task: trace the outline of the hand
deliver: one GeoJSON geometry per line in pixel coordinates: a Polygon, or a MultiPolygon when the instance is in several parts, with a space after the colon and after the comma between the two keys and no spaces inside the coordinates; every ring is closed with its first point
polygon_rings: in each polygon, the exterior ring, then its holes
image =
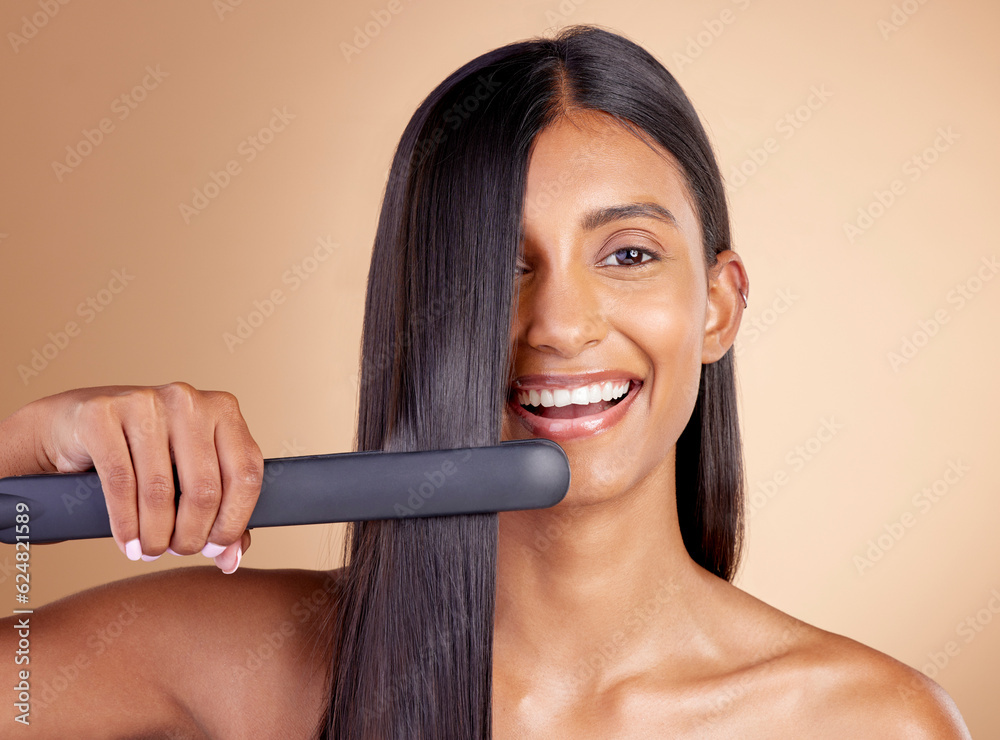
{"type": "Polygon", "coordinates": [[[263,458],[231,393],[198,390],[183,382],[154,387],[110,386],[71,390],[34,402],[36,448],[58,472],[82,472],[94,466],[101,480],[115,542],[130,559],[154,560],[167,550],[178,556],[202,552],[227,573],[234,572],[251,542],[246,526],[259,495],[263,477],[263,458]],[[171,463],[176,463],[182,494],[176,506],[171,463]]]}

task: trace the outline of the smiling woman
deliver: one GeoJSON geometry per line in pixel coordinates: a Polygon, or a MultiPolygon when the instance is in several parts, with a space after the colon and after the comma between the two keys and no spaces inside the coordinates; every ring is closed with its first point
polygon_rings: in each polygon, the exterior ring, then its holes
{"type": "MultiPolygon", "coordinates": [[[[180,729],[196,737],[451,738],[653,737],[969,737],[953,702],[933,681],[885,655],[785,615],[733,586],[743,535],[743,472],[732,347],[749,291],[747,272],[732,246],[722,179],[704,129],[678,83],[651,55],[623,37],[595,27],[574,27],[554,38],[515,43],[485,54],[453,73],[420,105],[403,134],[389,175],[371,263],[364,326],[358,441],[360,450],[414,450],[543,437],[560,442],[571,462],[572,485],[564,501],[550,509],[464,517],[357,522],[350,529],[346,567],[332,573],[241,571],[228,579],[204,569],[134,579],[40,608],[32,623],[38,679],[52,681],[73,660],[76,635],[100,632],[128,605],[137,616],[90,666],[86,682],[63,681],[56,709],[41,711],[25,734],[143,736],[180,729]]],[[[105,483],[116,541],[129,557],[205,551],[229,574],[250,542],[243,530],[260,487],[260,455],[232,396],[174,384],[154,389],[98,388],[42,399],[2,422],[0,475],[96,467],[105,483]],[[168,472],[172,453],[185,492],[175,513],[168,472]]]]}

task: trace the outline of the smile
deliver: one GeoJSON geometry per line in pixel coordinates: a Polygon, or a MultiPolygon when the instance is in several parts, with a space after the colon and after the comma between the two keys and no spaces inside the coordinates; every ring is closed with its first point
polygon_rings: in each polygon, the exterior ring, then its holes
{"type": "Polygon", "coordinates": [[[557,441],[589,436],[603,432],[618,423],[627,411],[642,385],[640,381],[621,378],[585,384],[574,384],[564,377],[561,383],[552,378],[534,382],[520,382],[512,390],[508,405],[520,422],[535,436],[548,438],[557,441]]]}
{"type": "Polygon", "coordinates": [[[617,402],[628,392],[629,382],[625,381],[618,383],[608,381],[575,388],[534,389],[517,391],[518,402],[532,413],[551,418],[571,418],[600,412],[617,402]],[[562,412],[554,411],[565,407],[571,407],[562,412]],[[596,406],[588,410],[589,406],[596,406]]]}

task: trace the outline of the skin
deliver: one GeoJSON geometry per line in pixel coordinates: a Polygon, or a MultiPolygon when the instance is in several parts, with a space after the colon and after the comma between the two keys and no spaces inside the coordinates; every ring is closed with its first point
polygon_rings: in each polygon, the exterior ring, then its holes
{"type": "MultiPolygon", "coordinates": [[[[494,653],[494,738],[796,737],[969,738],[952,700],[930,679],[881,653],[783,614],[696,565],[682,543],[675,506],[674,449],[694,406],[700,366],[722,358],[736,336],[749,283],[740,258],[730,250],[706,267],[695,207],[674,158],[597,114],[571,111],[537,138],[529,167],[517,318],[512,328],[515,386],[575,385],[594,373],[635,381],[624,413],[610,427],[561,442],[570,459],[574,480],[565,501],[550,510],[501,513],[494,653]],[[593,210],[630,203],[656,204],[672,213],[672,220],[634,215],[585,229],[581,221],[593,210]],[[635,247],[656,258],[620,264],[616,251],[635,247]]],[[[239,570],[230,577],[202,567],[141,577],[86,592],[37,610],[32,623],[34,686],[58,676],[94,635],[121,618],[123,602],[141,610],[105,651],[82,650],[90,662],[46,710],[34,709],[25,737],[49,737],[73,730],[74,737],[305,737],[325,705],[325,654],[313,650],[323,615],[335,604],[337,572],[239,570]],[[285,639],[256,665],[263,644],[277,632],[285,639]]],[[[123,467],[121,431],[142,422],[167,432],[141,439],[145,452],[132,451],[135,483],[115,500],[119,546],[137,520],[144,551],[155,555],[171,543],[195,553],[214,536],[225,546],[249,546],[242,529],[258,491],[252,474],[259,454],[232,399],[172,384],[165,392],[186,400],[160,406],[146,389],[89,389],[31,404],[0,424],[0,475],[66,468],[53,460],[91,457],[99,472],[123,467]],[[170,523],[142,501],[164,497],[147,483],[164,474],[168,444],[208,491],[215,481],[210,439],[218,450],[218,497],[205,495],[200,515],[170,523]],[[80,435],[78,402],[98,408],[81,416],[104,421],[80,435]],[[101,439],[83,454],[74,439],[101,439]]],[[[512,405],[504,418],[504,438],[528,438],[534,431],[512,405]]],[[[10,626],[0,630],[8,656],[16,649],[10,626]]],[[[15,686],[14,666],[6,660],[3,678],[15,686]]]]}
{"type": "Polygon", "coordinates": [[[93,467],[100,474],[114,539],[121,552],[133,559],[155,560],[169,550],[173,555],[188,555],[199,552],[212,556],[222,571],[234,570],[250,543],[250,533],[244,529],[261,489],[264,459],[243,418],[236,397],[227,392],[199,391],[184,382],[152,387],[107,386],[72,390],[34,402],[0,423],[3,445],[0,449],[0,470],[9,475],[82,472],[93,467]],[[177,462],[178,476],[185,495],[176,506],[171,464],[177,462]]]}
{"type": "MultiPolygon", "coordinates": [[[[642,381],[626,416],[613,427],[593,435],[561,442],[571,461],[573,481],[565,501],[550,510],[501,513],[495,652],[494,712],[496,737],[773,737],[967,737],[952,701],[932,681],[888,656],[785,615],[699,567],[686,552],[678,526],[674,480],[675,444],[694,407],[701,364],[719,360],[735,340],[749,283],[739,257],[732,250],[719,254],[715,265],[706,267],[697,213],[678,165],[671,155],[625,131],[603,115],[576,112],[556,123],[537,138],[527,177],[524,253],[517,321],[514,326],[515,377],[571,376],[601,370],[642,381]],[[580,222],[594,208],[651,201],[673,213],[673,223],[649,217],[628,218],[589,231],[580,222]],[[628,245],[650,251],[655,259],[620,267],[609,256],[628,245]],[[601,140],[601,157],[579,157],[601,140]]],[[[507,439],[531,436],[510,408],[504,426],[507,439]]]]}

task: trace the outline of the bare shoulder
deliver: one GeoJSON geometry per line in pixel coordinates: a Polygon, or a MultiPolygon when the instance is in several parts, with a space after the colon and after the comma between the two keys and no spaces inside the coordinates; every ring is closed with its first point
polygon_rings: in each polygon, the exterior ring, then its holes
{"type": "Polygon", "coordinates": [[[903,738],[912,739],[933,738],[950,739],[969,738],[970,734],[955,703],[940,685],[919,671],[883,653],[849,638],[810,626],[807,635],[790,656],[790,660],[809,676],[808,685],[816,687],[815,701],[806,705],[813,716],[831,730],[836,727],[850,729],[855,737],[903,738]]]}
{"type": "Polygon", "coordinates": [[[756,677],[755,706],[770,706],[775,713],[768,718],[800,736],[842,738],[964,739],[971,737],[953,700],[938,684],[920,672],[885,654],[851,639],[810,625],[741,592],[740,600],[755,639],[750,642],[756,646],[742,673],[756,677]]]}
{"type": "Polygon", "coordinates": [[[180,568],[127,579],[76,594],[40,608],[32,616],[34,711],[40,727],[61,728],[65,717],[73,716],[84,737],[113,728],[124,737],[169,730],[185,737],[308,737],[328,702],[329,621],[337,602],[339,573],[301,570],[241,570],[228,576],[209,566],[180,568]]]}
{"type": "Polygon", "coordinates": [[[328,702],[329,629],[338,598],[339,572],[296,570],[242,570],[227,576],[210,566],[173,571],[143,586],[146,592],[160,591],[159,604],[170,617],[161,620],[187,655],[172,682],[174,697],[212,737],[221,737],[240,726],[239,737],[307,736],[328,702]]]}

